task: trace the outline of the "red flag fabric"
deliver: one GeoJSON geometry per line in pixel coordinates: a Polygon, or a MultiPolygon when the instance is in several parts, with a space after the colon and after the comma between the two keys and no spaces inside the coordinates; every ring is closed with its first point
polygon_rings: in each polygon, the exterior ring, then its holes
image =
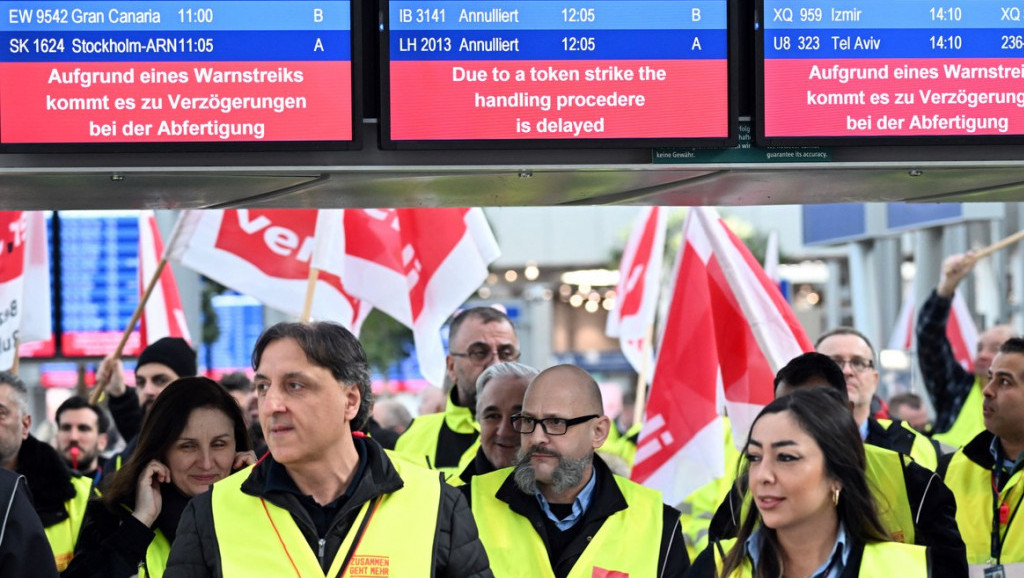
{"type": "Polygon", "coordinates": [[[30,289],[24,293],[23,305],[24,315],[19,332],[19,336],[22,346],[20,353],[24,356],[27,351],[40,355],[54,355],[55,343],[52,325],[52,312],[49,244],[47,234],[46,213],[41,211],[25,212],[26,220],[24,285],[30,289]]]}
{"type": "Polygon", "coordinates": [[[24,211],[0,211],[0,369],[9,370],[14,366],[19,338],[19,331],[24,308],[23,291],[25,264],[25,238],[27,230],[27,220],[24,211]]]}
{"type": "Polygon", "coordinates": [[[606,334],[610,337],[618,337],[623,354],[638,374],[649,375],[653,368],[653,347],[644,343],[648,338],[648,328],[653,325],[658,303],[665,239],[666,211],[659,207],[649,207],[642,210],[626,245],[620,265],[620,276],[616,291],[615,307],[609,314],[606,325],[606,334]]]}
{"type": "MultiPolygon", "coordinates": [[[[300,315],[307,288],[307,282],[313,250],[317,210],[252,210],[240,209],[219,211],[185,211],[180,219],[178,240],[168,253],[170,258],[234,290],[252,297],[269,306],[291,315],[300,315]]],[[[337,276],[322,272],[318,278],[311,311],[313,318],[338,322],[357,335],[372,307],[346,292],[337,276]]]]}
{"type": "MultiPolygon", "coordinates": [[[[968,371],[973,371],[974,356],[979,338],[978,330],[969,311],[965,301],[960,293],[955,293],[946,329],[946,335],[958,362],[968,371]]],[[[912,293],[908,290],[905,294],[901,308],[887,348],[897,350],[910,351],[913,347],[915,312],[916,307],[912,293]]]]}
{"type": "Polygon", "coordinates": [[[774,372],[794,357],[813,347],[786,301],[741,241],[732,233],[712,208],[691,208],[684,225],[684,242],[676,261],[671,302],[657,357],[657,364],[631,479],[663,492],[666,503],[677,504],[702,485],[724,474],[724,459],[721,448],[723,434],[720,411],[726,407],[739,443],[745,443],[746,433],[756,413],[771,400],[774,372]]]}
{"type": "Polygon", "coordinates": [[[380,209],[323,211],[317,230],[325,235],[323,244],[330,249],[315,251],[314,266],[343,278],[347,291],[373,305],[413,330],[421,373],[432,383],[439,385],[443,382],[445,370],[445,353],[440,331],[449,316],[478,289],[488,274],[487,266],[500,255],[499,249],[481,209],[380,209]]]}
{"type": "MultiPolygon", "coordinates": [[[[140,331],[141,343],[146,346],[164,337],[180,337],[191,344],[191,340],[173,271],[168,263],[163,269],[144,307],[140,320],[140,331]]],[[[141,299],[146,288],[156,273],[157,267],[164,254],[164,246],[153,212],[147,210],[139,213],[139,294],[141,299]]]]}

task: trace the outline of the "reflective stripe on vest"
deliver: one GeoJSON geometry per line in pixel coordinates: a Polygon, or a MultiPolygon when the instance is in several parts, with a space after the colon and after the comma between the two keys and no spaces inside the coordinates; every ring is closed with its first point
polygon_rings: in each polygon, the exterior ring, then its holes
{"type": "MultiPolygon", "coordinates": [[[[865,545],[857,575],[872,578],[880,576],[898,576],[902,578],[927,578],[930,574],[928,568],[927,549],[923,546],[893,542],[881,542],[865,545]]],[[[737,539],[727,539],[720,542],[721,552],[715,544],[710,545],[714,552],[716,573],[723,567],[722,551],[727,555],[737,539]]],[[[729,578],[749,578],[753,576],[753,570],[749,556],[744,556],[744,564],[730,574],[729,578]]]]}
{"type": "Polygon", "coordinates": [[[984,384],[980,383],[980,379],[976,378],[971,390],[964,402],[956,419],[948,431],[935,434],[931,437],[935,440],[958,449],[964,446],[985,429],[982,408],[984,398],[982,392],[984,384]]]}
{"type": "Polygon", "coordinates": [[[474,458],[479,447],[479,438],[464,452],[456,466],[440,468],[435,467],[438,442],[442,425],[446,423],[453,432],[464,434],[479,433],[479,426],[476,422],[470,409],[456,405],[449,399],[445,412],[416,417],[410,427],[397,439],[395,451],[407,456],[418,466],[431,468],[444,474],[446,479],[457,478],[474,458]]]}
{"type": "MultiPolygon", "coordinates": [[[[608,575],[618,572],[633,578],[653,578],[657,576],[660,547],[662,536],[663,508],[661,493],[615,475],[615,480],[629,507],[608,517],[593,537],[568,575],[569,578],[590,578],[599,574],[598,569],[608,571],[608,575]]],[[[471,506],[478,525],[480,538],[489,558],[492,572],[496,578],[555,578],[545,544],[529,520],[510,510],[509,505],[494,496],[512,471],[512,467],[471,478],[471,506]]]]}
{"type": "Polygon", "coordinates": [[[868,487],[875,499],[878,510],[879,519],[893,541],[911,544],[915,542],[915,533],[913,515],[906,488],[906,483],[903,471],[903,457],[897,452],[865,444],[866,472],[868,487]]]}
{"type": "Polygon", "coordinates": [[[85,509],[91,494],[93,479],[82,476],[72,476],[70,481],[75,488],[76,493],[74,497],[64,503],[68,518],[58,523],[45,528],[44,530],[54,554],[56,564],[59,572],[66,569],[73,557],[78,535],[84,518],[85,509]]]}
{"type": "MultiPolygon", "coordinates": [[[[967,551],[967,560],[969,564],[985,563],[990,557],[993,520],[992,470],[979,465],[965,456],[962,449],[952,455],[944,480],[954,495],[957,503],[956,520],[967,551]]],[[[1000,563],[1024,562],[1024,512],[1019,512],[1008,528],[1001,528],[1004,536],[1000,563]]],[[[1018,470],[1008,481],[1000,494],[1000,501],[1007,504],[1009,514],[1018,507],[1024,493],[1024,472],[1018,470]]]]}
{"type": "MultiPolygon", "coordinates": [[[[317,558],[289,511],[241,491],[241,486],[252,470],[251,466],[213,485],[211,498],[214,523],[221,560],[221,575],[226,576],[337,577],[363,517],[368,514],[370,503],[364,505],[333,559],[328,573],[324,574],[317,558]]],[[[393,463],[405,483],[401,489],[383,496],[366,527],[344,576],[373,576],[396,578],[432,575],[435,536],[441,495],[441,482],[436,472],[403,464],[396,459],[393,463]]]]}

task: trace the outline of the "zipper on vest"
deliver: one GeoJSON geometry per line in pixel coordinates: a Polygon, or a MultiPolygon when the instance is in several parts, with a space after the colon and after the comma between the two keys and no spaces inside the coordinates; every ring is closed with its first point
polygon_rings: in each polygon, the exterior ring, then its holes
{"type": "Polygon", "coordinates": [[[318,542],[318,557],[321,567],[323,567],[325,550],[325,538],[320,538],[318,542]]]}

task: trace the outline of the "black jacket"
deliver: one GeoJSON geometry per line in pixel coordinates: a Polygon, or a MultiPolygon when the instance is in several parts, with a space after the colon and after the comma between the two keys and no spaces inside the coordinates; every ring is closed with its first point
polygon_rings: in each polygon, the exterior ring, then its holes
{"type": "Polygon", "coordinates": [[[9,577],[32,576],[42,578],[56,578],[58,575],[53,553],[40,521],[34,510],[28,494],[24,476],[0,467],[0,576],[9,577]]]}
{"type": "Polygon", "coordinates": [[[459,475],[459,479],[465,484],[469,484],[473,476],[480,475],[492,472],[497,469],[488,459],[484,453],[482,448],[479,448],[474,458],[459,475]]]}
{"type": "Polygon", "coordinates": [[[71,480],[71,474],[59,453],[50,446],[29,435],[22,443],[17,456],[17,473],[25,476],[33,505],[44,527],[48,527],[68,519],[69,515],[65,503],[76,496],[76,489],[71,480]]]}
{"type": "MultiPolygon", "coordinates": [[[[904,427],[902,420],[893,420],[887,430],[876,418],[868,417],[868,434],[865,443],[910,456],[917,436],[914,432],[904,427]]],[[[929,439],[932,448],[935,452],[936,462],[943,454],[938,442],[929,439]]]]}
{"type": "MultiPolygon", "coordinates": [[[[511,474],[505,481],[494,496],[507,503],[513,512],[528,519],[537,531],[547,548],[552,569],[556,578],[565,578],[608,517],[629,507],[610,470],[600,457],[594,456],[594,473],[597,479],[589,507],[582,518],[572,530],[576,536],[559,551],[553,551],[553,544],[547,530],[546,515],[542,512],[535,496],[524,493],[516,485],[511,474]]],[[[662,518],[662,536],[658,558],[659,578],[681,577],[690,565],[680,527],[680,512],[671,506],[663,505],[662,518]]],[[[471,499],[471,484],[459,487],[466,497],[471,499]]]]}
{"type": "MultiPolygon", "coordinates": [[[[466,501],[455,488],[441,482],[441,496],[435,540],[433,577],[438,578],[493,578],[484,549],[478,538],[477,529],[466,501]]],[[[219,551],[214,525],[211,496],[217,489],[216,484],[211,491],[194,497],[182,516],[165,574],[166,578],[192,577],[221,578],[219,551]]],[[[351,496],[334,517],[325,536],[326,544],[323,564],[328,566],[335,556],[363,504],[380,495],[393,492],[401,488],[404,482],[381,447],[374,441],[365,439],[367,462],[363,475],[352,483],[357,485],[351,496]]],[[[289,511],[313,551],[317,551],[318,536],[311,516],[294,494],[276,491],[266,492],[264,486],[273,457],[269,455],[256,465],[240,489],[247,494],[259,497],[289,511]]],[[[408,539],[401,535],[402,528],[395,528],[396,540],[408,539]]],[[[272,535],[267,540],[276,540],[272,535]]]]}
{"type": "MultiPolygon", "coordinates": [[[[966,578],[968,574],[966,550],[956,522],[956,502],[952,493],[937,474],[903,457],[903,478],[914,521],[915,544],[929,546],[934,563],[935,577],[940,578],[966,578]]],[[[722,539],[735,537],[739,527],[739,515],[743,498],[740,489],[736,485],[716,511],[709,528],[709,543],[722,539]]],[[[746,485],[744,480],[740,485],[746,485]]]]}
{"type": "Polygon", "coordinates": [[[140,406],[137,392],[134,387],[127,387],[123,395],[116,397],[108,394],[109,401],[108,405],[115,425],[120,436],[127,441],[137,436],[140,431],[144,415],[140,406]]]}
{"type": "MultiPolygon", "coordinates": [[[[92,498],[87,505],[82,526],[75,549],[75,555],[70,564],[61,574],[61,578],[128,578],[139,573],[139,566],[144,563],[147,551],[155,536],[155,531],[131,515],[131,509],[126,503],[118,512],[111,512],[101,500],[92,498]]],[[[176,525],[189,499],[169,484],[161,484],[162,509],[153,527],[161,529],[169,542],[174,543],[176,525]]],[[[132,495],[128,500],[134,504],[135,499],[132,495]]]]}
{"type": "MultiPolygon", "coordinates": [[[[717,542],[712,541],[704,551],[698,555],[685,578],[717,578],[713,548],[718,547],[717,542]]],[[[860,569],[864,548],[864,544],[853,540],[847,563],[839,578],[858,578],[860,574],[860,569]]],[[[941,572],[933,574],[933,549],[929,548],[927,555],[928,568],[926,576],[943,576],[941,572]]]]}

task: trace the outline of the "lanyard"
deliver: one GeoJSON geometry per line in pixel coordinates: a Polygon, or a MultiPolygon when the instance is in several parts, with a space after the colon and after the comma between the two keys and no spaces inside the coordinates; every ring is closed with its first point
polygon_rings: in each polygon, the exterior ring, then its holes
{"type": "MultiPolygon", "coordinates": [[[[991,475],[992,488],[993,494],[993,526],[991,540],[991,559],[995,564],[999,564],[1004,540],[1009,532],[1009,526],[1019,510],[1022,502],[1024,502],[1024,496],[1019,499],[1011,514],[1009,511],[1009,504],[1005,502],[1000,503],[1000,498],[997,483],[997,469],[1000,467],[997,461],[993,468],[991,475]],[[1007,527],[1006,533],[1000,536],[1000,527],[1005,524],[1007,527]]],[[[1007,498],[1010,492],[1008,490],[1007,498]]]]}
{"type": "MultiPolygon", "coordinates": [[[[356,550],[359,545],[369,523],[380,504],[381,496],[377,496],[370,502],[365,503],[361,510],[361,522],[356,530],[345,558],[338,574],[338,578],[344,575],[351,560],[356,550]]],[[[299,570],[289,551],[287,546],[277,527],[263,498],[260,498],[261,503],[279,541],[283,548],[290,563],[296,574],[297,578],[302,578],[299,570]]]]}

